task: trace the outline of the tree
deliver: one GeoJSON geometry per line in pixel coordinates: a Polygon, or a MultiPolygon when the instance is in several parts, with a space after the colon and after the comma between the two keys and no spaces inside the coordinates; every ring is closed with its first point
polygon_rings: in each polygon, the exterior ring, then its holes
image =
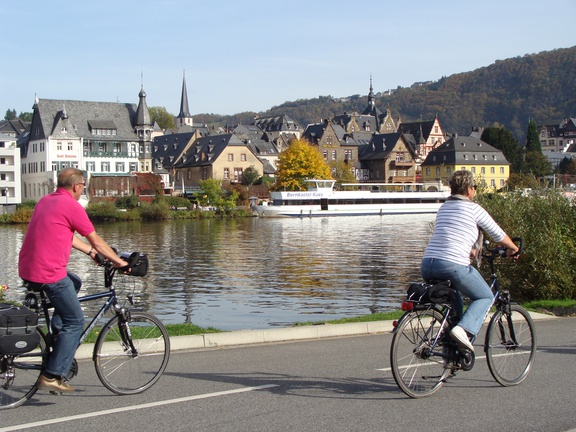
{"type": "Polygon", "coordinates": [[[253,165],[244,170],[243,175],[243,182],[244,184],[249,186],[255,184],[256,182],[260,177],[260,175],[256,168],[253,165]]]}
{"type": "Polygon", "coordinates": [[[152,122],[156,122],[162,130],[170,129],[175,127],[174,116],[167,111],[165,107],[150,107],[149,110],[152,122]]]}
{"type": "Polygon", "coordinates": [[[336,160],[329,163],[330,170],[331,168],[333,178],[339,183],[356,183],[357,181],[354,174],[351,169],[351,165],[348,164],[342,160],[336,160]]]}
{"type": "Polygon", "coordinates": [[[511,132],[503,127],[498,125],[486,128],[482,133],[481,140],[502,151],[506,159],[511,165],[511,172],[516,173],[521,172],[524,165],[523,150],[511,132]]]}
{"type": "Polygon", "coordinates": [[[208,179],[199,182],[199,185],[202,189],[204,193],[200,196],[199,201],[202,206],[210,206],[215,207],[220,210],[229,211],[236,206],[236,200],[238,196],[238,191],[233,191],[227,195],[227,193],[222,187],[222,182],[217,179],[208,179]]]}
{"type": "Polygon", "coordinates": [[[533,119],[530,119],[528,126],[527,136],[526,141],[526,153],[533,151],[541,152],[541,146],[540,139],[536,123],[533,119]]]}
{"type": "Polygon", "coordinates": [[[552,165],[548,160],[542,153],[541,151],[530,151],[526,153],[525,160],[525,164],[527,171],[531,173],[537,177],[541,177],[552,174],[553,170],[552,165]]]}
{"type": "Polygon", "coordinates": [[[33,113],[31,112],[21,112],[18,117],[23,121],[26,122],[32,122],[33,113]]]}
{"type": "Polygon", "coordinates": [[[9,108],[6,112],[4,119],[7,120],[12,120],[16,118],[16,111],[15,109],[11,110],[9,108]]]}
{"type": "Polygon", "coordinates": [[[314,146],[304,139],[293,140],[288,148],[279,155],[278,162],[277,179],[275,185],[275,190],[283,189],[288,190],[305,190],[305,181],[303,180],[316,178],[321,179],[332,179],[331,171],[317,147],[314,146]]]}

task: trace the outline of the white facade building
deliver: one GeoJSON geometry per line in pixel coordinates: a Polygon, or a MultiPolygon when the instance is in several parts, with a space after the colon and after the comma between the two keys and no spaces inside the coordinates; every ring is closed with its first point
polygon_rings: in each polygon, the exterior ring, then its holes
{"type": "Polygon", "coordinates": [[[20,164],[20,150],[16,144],[16,138],[5,134],[0,134],[0,204],[2,207],[2,213],[13,212],[17,204],[21,204],[21,187],[20,164]]]}
{"type": "Polygon", "coordinates": [[[151,145],[153,127],[145,100],[146,94],[141,89],[139,104],[94,102],[64,100],[36,99],[28,141],[23,144],[21,165],[22,185],[22,199],[27,200],[36,200],[55,190],[58,172],[66,168],[73,167],[86,171],[87,180],[94,173],[126,174],[132,172],[152,172],[151,145]]]}

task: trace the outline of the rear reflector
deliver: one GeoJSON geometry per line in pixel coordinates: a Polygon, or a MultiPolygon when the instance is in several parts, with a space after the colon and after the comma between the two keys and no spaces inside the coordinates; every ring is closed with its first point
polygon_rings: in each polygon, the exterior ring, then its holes
{"type": "Polygon", "coordinates": [[[407,301],[405,301],[401,303],[401,309],[404,311],[412,311],[413,309],[413,302],[407,301]]]}

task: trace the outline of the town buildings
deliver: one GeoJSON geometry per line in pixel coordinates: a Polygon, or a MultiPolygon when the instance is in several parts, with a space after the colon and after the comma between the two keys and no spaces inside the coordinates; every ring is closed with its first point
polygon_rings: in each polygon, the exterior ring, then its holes
{"type": "Polygon", "coordinates": [[[501,151],[473,136],[454,136],[428,154],[422,165],[422,179],[425,184],[444,183],[455,170],[470,170],[475,176],[479,184],[491,189],[503,188],[509,176],[509,164],[501,151]]]}

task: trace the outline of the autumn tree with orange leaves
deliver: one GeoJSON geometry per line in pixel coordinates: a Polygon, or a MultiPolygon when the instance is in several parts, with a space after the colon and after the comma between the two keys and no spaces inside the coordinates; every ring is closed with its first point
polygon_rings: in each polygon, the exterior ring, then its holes
{"type": "Polygon", "coordinates": [[[333,179],[330,168],[317,148],[304,139],[293,140],[287,149],[280,153],[278,160],[277,178],[274,187],[275,190],[287,190],[291,191],[306,190],[305,179],[333,179]]]}

